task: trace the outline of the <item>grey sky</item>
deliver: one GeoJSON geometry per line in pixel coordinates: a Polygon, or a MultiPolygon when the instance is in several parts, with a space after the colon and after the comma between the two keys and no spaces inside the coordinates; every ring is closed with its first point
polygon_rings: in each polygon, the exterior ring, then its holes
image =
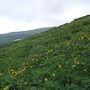
{"type": "Polygon", "coordinates": [[[15,31],[25,30],[37,28],[51,26],[60,25],[64,23],[72,21],[75,18],[80,17],[85,15],[90,14],[90,0],[1,0],[0,3],[0,33],[5,33],[15,31]]]}

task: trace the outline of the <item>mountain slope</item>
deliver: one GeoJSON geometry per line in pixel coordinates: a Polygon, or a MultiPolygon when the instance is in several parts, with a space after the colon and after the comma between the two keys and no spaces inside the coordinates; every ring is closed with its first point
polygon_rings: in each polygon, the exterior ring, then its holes
{"type": "Polygon", "coordinates": [[[42,33],[40,32],[48,31],[46,30],[50,29],[50,27],[45,27],[47,28],[41,28],[33,30],[26,31],[16,32],[9,33],[5,34],[0,34],[0,43],[1,45],[12,42],[18,39],[23,39],[32,35],[42,33]]]}
{"type": "Polygon", "coordinates": [[[89,90],[90,86],[90,16],[88,15],[89,16],[82,17],[78,19],[76,19],[70,23],[65,24],[58,27],[56,27],[45,32],[28,38],[24,40],[3,46],[0,49],[0,85],[1,89],[8,90],[89,90]]]}

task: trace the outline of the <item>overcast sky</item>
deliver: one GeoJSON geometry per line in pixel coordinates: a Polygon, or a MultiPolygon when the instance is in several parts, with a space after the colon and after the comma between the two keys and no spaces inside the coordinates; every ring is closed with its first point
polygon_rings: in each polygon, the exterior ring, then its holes
{"type": "Polygon", "coordinates": [[[4,33],[16,31],[20,31],[33,29],[42,27],[55,26],[56,26],[69,22],[78,17],[84,16],[88,14],[90,14],[90,0],[0,0],[0,33],[4,33]]]}

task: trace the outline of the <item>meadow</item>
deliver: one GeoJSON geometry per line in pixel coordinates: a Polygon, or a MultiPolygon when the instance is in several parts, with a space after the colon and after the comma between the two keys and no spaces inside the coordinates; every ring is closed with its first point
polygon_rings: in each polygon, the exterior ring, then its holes
{"type": "Polygon", "coordinates": [[[25,39],[20,41],[14,42],[4,45],[0,47],[0,90],[90,90],[90,16],[89,15],[76,19],[70,23],[67,23],[63,25],[56,27],[53,28],[47,31],[40,34],[34,35],[25,39]]]}

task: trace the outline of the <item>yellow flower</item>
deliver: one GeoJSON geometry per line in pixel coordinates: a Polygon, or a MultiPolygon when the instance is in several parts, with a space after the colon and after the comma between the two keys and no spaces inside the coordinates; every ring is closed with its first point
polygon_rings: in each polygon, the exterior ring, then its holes
{"type": "Polygon", "coordinates": [[[90,40],[90,36],[88,35],[86,36],[82,36],[81,38],[86,40],[90,40]]]}
{"type": "Polygon", "coordinates": [[[77,61],[76,64],[79,64],[81,62],[77,61]]]}
{"type": "Polygon", "coordinates": [[[14,74],[14,71],[12,71],[12,74],[14,74]]]}
{"type": "Polygon", "coordinates": [[[66,61],[65,63],[67,64],[69,62],[66,61]]]}
{"type": "Polygon", "coordinates": [[[15,76],[11,75],[11,79],[12,78],[15,76]]]}
{"type": "Polygon", "coordinates": [[[88,70],[84,69],[85,72],[88,70]]]}
{"type": "Polygon", "coordinates": [[[39,55],[34,55],[34,57],[38,56],[39,55]]]}
{"type": "Polygon", "coordinates": [[[38,61],[37,59],[36,61],[38,61]]]}
{"type": "Polygon", "coordinates": [[[12,72],[15,72],[13,71],[15,70],[11,69],[12,72]]]}
{"type": "Polygon", "coordinates": [[[46,56],[48,54],[46,51],[46,56]]]}
{"type": "Polygon", "coordinates": [[[31,60],[34,61],[34,59],[31,60]]]}
{"type": "Polygon", "coordinates": [[[0,73],[0,77],[2,75],[1,71],[0,73]]]}
{"type": "Polygon", "coordinates": [[[19,73],[15,72],[15,76],[16,75],[19,73]]]}
{"type": "Polygon", "coordinates": [[[26,85],[29,83],[27,82],[23,83],[26,85]]]}
{"type": "Polygon", "coordinates": [[[59,68],[61,68],[63,66],[59,64],[58,67],[59,68]]]}
{"type": "Polygon", "coordinates": [[[76,61],[75,59],[74,63],[76,64],[80,64],[80,61],[76,61]]]}
{"type": "Polygon", "coordinates": [[[54,73],[51,75],[55,77],[55,73],[54,73]]]}
{"type": "Polygon", "coordinates": [[[76,67],[76,65],[72,65],[72,68],[76,67]]]}
{"type": "Polygon", "coordinates": [[[43,79],[47,82],[49,80],[47,78],[43,79]]]}
{"type": "Polygon", "coordinates": [[[70,44],[70,42],[69,41],[64,41],[63,43],[65,46],[69,46],[70,44]]]}
{"type": "Polygon", "coordinates": [[[50,51],[52,52],[54,50],[51,49],[50,51]]]}
{"type": "Polygon", "coordinates": [[[9,90],[9,86],[7,86],[2,89],[4,90],[9,90]]]}

